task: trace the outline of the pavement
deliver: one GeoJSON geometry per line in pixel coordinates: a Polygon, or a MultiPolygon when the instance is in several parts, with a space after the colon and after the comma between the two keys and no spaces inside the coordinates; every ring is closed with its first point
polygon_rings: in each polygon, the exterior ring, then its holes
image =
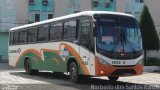
{"type": "Polygon", "coordinates": [[[69,77],[69,76],[65,74],[61,75],[55,75],[51,72],[41,72],[35,75],[27,75],[23,69],[18,69],[10,66],[6,63],[2,63],[4,64],[0,64],[0,90],[92,90],[90,89],[97,90],[104,90],[108,89],[113,90],[117,89],[118,90],[126,89],[127,90],[136,90],[143,89],[148,90],[152,89],[156,90],[160,90],[160,73],[150,73],[144,72],[143,75],[138,76],[122,77],[116,82],[113,82],[109,81],[107,77],[100,77],[88,78],[84,78],[77,84],[70,82],[69,77]]]}

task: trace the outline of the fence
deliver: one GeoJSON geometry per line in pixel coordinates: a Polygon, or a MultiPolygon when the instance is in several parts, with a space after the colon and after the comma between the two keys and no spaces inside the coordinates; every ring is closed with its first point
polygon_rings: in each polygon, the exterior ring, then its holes
{"type": "Polygon", "coordinates": [[[155,58],[160,59],[160,49],[159,51],[155,50],[151,50],[153,51],[147,51],[147,58],[155,58]]]}

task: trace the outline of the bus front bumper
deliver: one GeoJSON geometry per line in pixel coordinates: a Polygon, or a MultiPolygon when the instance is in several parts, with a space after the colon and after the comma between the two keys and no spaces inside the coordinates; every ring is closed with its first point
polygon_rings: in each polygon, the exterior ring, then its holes
{"type": "Polygon", "coordinates": [[[127,66],[122,67],[121,65],[121,67],[115,66],[110,66],[100,65],[100,67],[96,67],[96,76],[130,76],[137,75],[141,75],[143,71],[143,65],[129,66],[125,67],[127,66]]]}

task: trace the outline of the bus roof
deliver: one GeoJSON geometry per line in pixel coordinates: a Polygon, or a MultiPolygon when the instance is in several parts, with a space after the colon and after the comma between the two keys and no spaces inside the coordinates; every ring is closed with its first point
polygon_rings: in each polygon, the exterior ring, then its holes
{"type": "Polygon", "coordinates": [[[30,24],[28,24],[21,26],[15,27],[10,29],[10,31],[21,29],[25,28],[39,25],[44,24],[50,23],[56,21],[63,20],[76,17],[85,15],[88,16],[93,16],[95,14],[105,14],[120,15],[124,16],[135,17],[133,16],[128,14],[117,12],[103,11],[85,11],[81,12],[73,14],[68,15],[55,18],[43,21],[30,24]]]}

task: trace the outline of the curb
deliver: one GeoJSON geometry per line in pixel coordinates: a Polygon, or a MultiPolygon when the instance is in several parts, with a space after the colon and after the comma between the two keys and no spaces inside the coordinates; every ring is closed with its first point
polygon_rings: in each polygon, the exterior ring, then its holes
{"type": "Polygon", "coordinates": [[[160,66],[144,66],[144,72],[160,72],[160,66]]]}

